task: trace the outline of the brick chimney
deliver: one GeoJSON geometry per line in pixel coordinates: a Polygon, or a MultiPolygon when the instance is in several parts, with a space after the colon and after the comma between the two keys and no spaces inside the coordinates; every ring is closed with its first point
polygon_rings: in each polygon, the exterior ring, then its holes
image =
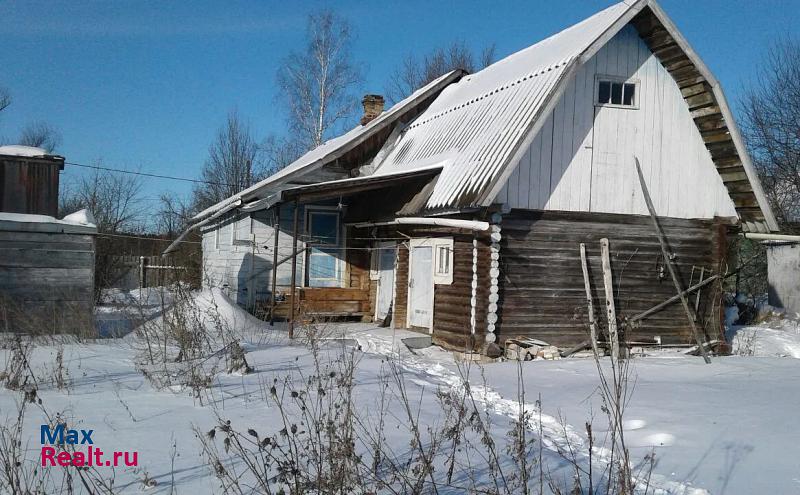
{"type": "Polygon", "coordinates": [[[363,97],[362,102],[364,113],[360,121],[361,126],[365,125],[380,115],[384,109],[384,98],[380,95],[368,94],[363,97]]]}

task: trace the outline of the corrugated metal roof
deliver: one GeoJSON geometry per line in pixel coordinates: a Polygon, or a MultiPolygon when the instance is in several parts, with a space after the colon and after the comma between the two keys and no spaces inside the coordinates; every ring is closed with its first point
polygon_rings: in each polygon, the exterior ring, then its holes
{"type": "Polygon", "coordinates": [[[289,180],[310,172],[319,168],[335,159],[381,130],[394,123],[406,110],[413,108],[414,104],[427,98],[462,76],[464,71],[456,70],[439,77],[411,94],[365,125],[359,125],[344,134],[329,140],[308,152],[291,164],[274,174],[233,196],[216,204],[197,214],[192,220],[196,221],[202,219],[234,203],[239,200],[248,201],[276,192],[275,186],[283,184],[289,180]]]}
{"type": "Polygon", "coordinates": [[[635,3],[623,2],[612,6],[557,34],[510,56],[445,88],[432,105],[412,123],[376,172],[378,174],[427,166],[441,162],[445,167],[427,203],[427,208],[434,209],[477,206],[486,190],[499,176],[554,95],[571,68],[583,53],[630,10],[635,3]]]}

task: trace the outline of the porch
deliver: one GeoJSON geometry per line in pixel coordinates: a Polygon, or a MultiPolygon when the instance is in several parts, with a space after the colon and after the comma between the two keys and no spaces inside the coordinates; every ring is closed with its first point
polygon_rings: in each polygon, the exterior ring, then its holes
{"type": "MultiPolygon", "coordinates": [[[[372,312],[372,305],[369,288],[311,287],[297,287],[295,291],[296,303],[294,308],[296,317],[301,321],[305,321],[325,319],[344,319],[359,318],[363,321],[370,321],[372,312]]],[[[274,311],[270,316],[280,320],[287,320],[291,318],[292,296],[288,294],[282,299],[276,301],[274,311]]],[[[269,306],[263,309],[269,312],[269,306]]]]}

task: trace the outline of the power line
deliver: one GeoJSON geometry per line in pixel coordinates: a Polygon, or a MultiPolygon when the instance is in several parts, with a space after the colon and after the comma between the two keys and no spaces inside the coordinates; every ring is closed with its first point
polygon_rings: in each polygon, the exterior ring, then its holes
{"type": "Polygon", "coordinates": [[[126,170],[95,165],[90,165],[71,162],[64,162],[68,165],[99,170],[143,176],[154,178],[173,180],[221,186],[230,187],[230,185],[228,184],[221,183],[188,178],[171,176],[126,170]]]}
{"type": "MultiPolygon", "coordinates": [[[[98,233],[97,236],[100,237],[112,237],[127,238],[147,240],[161,242],[174,242],[174,239],[162,239],[154,237],[136,236],[137,235],[124,234],[98,233]]],[[[177,241],[183,243],[202,244],[202,241],[177,241]]]]}

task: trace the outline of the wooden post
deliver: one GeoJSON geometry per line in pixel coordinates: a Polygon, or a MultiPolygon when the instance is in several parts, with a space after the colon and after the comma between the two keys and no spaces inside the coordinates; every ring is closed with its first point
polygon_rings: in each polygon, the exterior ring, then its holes
{"type": "Polygon", "coordinates": [[[619,359],[620,353],[619,341],[616,316],[615,305],[613,293],[613,279],[611,270],[609,242],[607,238],[600,239],[601,249],[601,257],[604,283],[606,302],[607,314],[609,337],[611,342],[612,358],[615,362],[619,359]]]}
{"type": "Polygon", "coordinates": [[[140,256],[139,261],[139,280],[140,290],[143,289],[147,286],[147,258],[144,256],[140,256]]]}
{"type": "Polygon", "coordinates": [[[280,225],[280,207],[279,205],[275,207],[274,213],[275,217],[273,225],[274,232],[273,255],[271,290],[270,319],[270,325],[274,326],[274,316],[276,301],[277,274],[278,260],[278,253],[280,225]]]}
{"type": "Polygon", "coordinates": [[[288,332],[289,338],[293,340],[294,334],[295,316],[296,294],[296,288],[297,248],[299,203],[296,199],[294,203],[293,226],[293,237],[292,241],[293,247],[291,275],[290,300],[290,318],[288,332]]]}
{"type": "MultiPolygon", "coordinates": [[[[696,297],[694,305],[695,314],[696,316],[699,309],[700,299],[701,295],[701,291],[697,290],[696,297]]],[[[705,267],[701,267],[700,274],[700,282],[702,282],[704,277],[704,273],[705,267]]]]}
{"type": "Polygon", "coordinates": [[[636,169],[646,204],[655,228],[660,243],[662,254],[671,276],[674,286],[677,291],[693,332],[700,353],[706,363],[710,365],[711,361],[704,346],[704,342],[696,325],[694,316],[672,262],[672,259],[668,250],[665,237],[658,222],[656,212],[645,181],[641,169],[638,158],[634,157],[636,169]]]}
{"type": "Polygon", "coordinates": [[[599,357],[599,351],[597,343],[597,326],[594,313],[592,292],[590,285],[585,244],[581,242],[580,247],[580,252],[585,289],[587,300],[589,320],[590,330],[590,340],[591,346],[595,355],[599,357]]]}

